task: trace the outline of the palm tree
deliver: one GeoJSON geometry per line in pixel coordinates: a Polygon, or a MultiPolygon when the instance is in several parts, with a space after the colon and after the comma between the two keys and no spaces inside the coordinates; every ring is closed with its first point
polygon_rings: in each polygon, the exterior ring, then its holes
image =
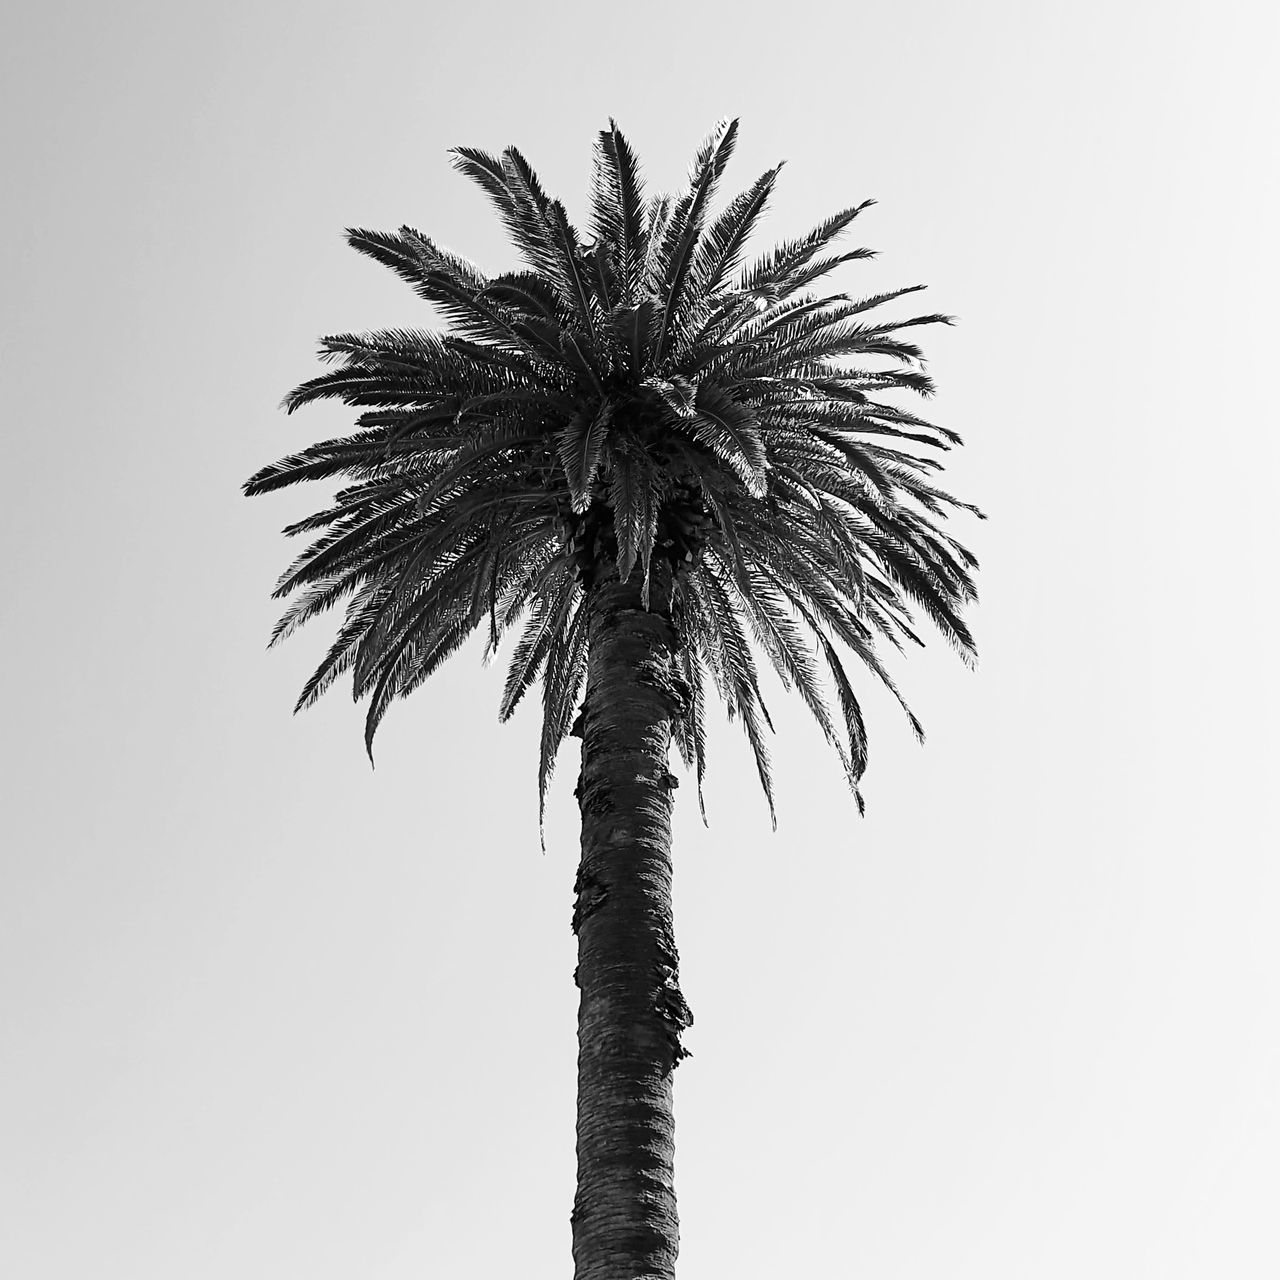
{"type": "Polygon", "coordinates": [[[409,226],[394,234],[349,229],[350,245],[391,268],[450,322],[451,333],[397,330],[325,337],[320,357],[336,366],[293,390],[286,408],[332,398],[360,408],[355,434],[318,443],[262,469],[244,485],[251,496],[307,480],[347,479],[330,506],[284,530],[316,537],[280,579],[277,597],[298,593],[274,630],[272,644],[342,601],[346,614],[335,640],[298,699],[305,708],[349,670],[356,698],[367,697],[366,746],[392,701],[414,691],[479,627],[491,652],[521,623],[500,705],[501,720],[541,681],[541,800],[564,738],[580,736],[582,837],[573,923],[579,946],[578,1181],[572,1223],[576,1280],[671,1277],[679,1239],[673,1187],[672,1075],[691,1016],[680,989],[671,908],[672,741],[696,775],[701,806],[708,686],[745,728],[773,814],[758,655],[799,693],[840,758],[857,803],[868,752],[863,717],[845,662],[850,654],[898,695],[874,642],[921,644],[912,612],[919,608],[965,658],[974,647],[959,611],[973,597],[974,558],[939,526],[957,502],[926,479],[940,464],[912,449],[946,450],[960,438],[881,398],[900,389],[931,393],[920,350],[901,331],[950,320],[936,313],[880,322],[868,313],[922,285],[868,297],[818,296],[810,287],[843,263],[872,256],[868,249],[827,250],[871,201],[846,209],[741,269],[744,247],[782,168],[770,169],[713,218],[712,199],[737,138],[737,122],[722,123],[696,154],[685,193],[645,200],[636,156],[613,122],[598,137],[590,202],[591,239],[585,241],[518,151],[454,150],[453,162],[491,198],[527,268],[490,278],[409,226]]]}

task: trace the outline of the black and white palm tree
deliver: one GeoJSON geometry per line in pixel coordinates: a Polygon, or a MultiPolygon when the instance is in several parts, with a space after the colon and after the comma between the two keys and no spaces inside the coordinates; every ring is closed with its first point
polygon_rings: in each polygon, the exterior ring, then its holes
{"type": "Polygon", "coordinates": [[[711,689],[746,730],[773,813],[760,658],[802,697],[841,760],[859,808],[868,741],[849,659],[900,696],[876,646],[918,644],[919,612],[966,658],[974,651],[961,611],[974,597],[974,557],[942,527],[959,502],[934,485],[937,457],[960,438],[891,401],[895,392],[932,393],[911,329],[949,321],[937,313],[881,321],[879,308],[924,286],[864,297],[815,292],[819,280],[872,251],[831,247],[871,201],[847,208],[743,267],[744,248],[780,174],[773,168],[714,214],[713,197],[737,138],[737,121],[720,125],[697,153],[685,192],[646,199],[635,154],[615,125],[599,134],[586,239],[517,151],[455,150],[453,162],[491,198],[525,267],[491,278],[416,230],[347,232],[352,246],[394,270],[448,321],[448,332],[392,330],[325,337],[320,357],[335,366],[295,389],[286,407],[333,398],[360,409],[354,434],[316,444],[260,470],[244,486],[252,496],[306,480],[344,479],[331,505],[285,530],[313,537],[279,582],[277,596],[294,596],[271,642],[340,603],[346,618],[297,704],[306,707],[348,671],[357,698],[367,697],[367,745],[391,703],[417,688],[479,628],[490,652],[518,628],[499,713],[505,721],[531,687],[542,687],[541,795],[565,737],[581,736],[581,855],[573,923],[579,944],[578,1190],[572,1220],[577,1280],[672,1276],[676,1252],[671,1079],[690,1014],[680,991],[671,915],[671,741],[702,783],[705,754],[704,712],[711,689]]]}

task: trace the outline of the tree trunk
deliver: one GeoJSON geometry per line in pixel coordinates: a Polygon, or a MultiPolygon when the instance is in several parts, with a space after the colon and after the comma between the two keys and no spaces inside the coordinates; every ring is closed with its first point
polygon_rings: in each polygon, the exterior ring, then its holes
{"type": "Polygon", "coordinates": [[[671,666],[676,643],[669,616],[670,581],[655,564],[652,606],[642,608],[638,568],[626,585],[610,577],[592,586],[581,773],[577,792],[582,819],[582,840],[573,923],[580,950],[575,980],[580,989],[577,1132],[578,1183],[572,1219],[575,1280],[672,1280],[679,1241],[673,1175],[672,1071],[684,1053],[678,1036],[693,1021],[679,988],[671,902],[671,808],[676,780],[667,770],[673,720],[684,694],[671,666]]]}

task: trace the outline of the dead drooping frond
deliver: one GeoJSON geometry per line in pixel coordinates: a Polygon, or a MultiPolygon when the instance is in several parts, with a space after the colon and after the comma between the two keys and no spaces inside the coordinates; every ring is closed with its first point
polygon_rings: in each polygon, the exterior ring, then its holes
{"type": "Polygon", "coordinates": [[[492,653],[512,628],[519,632],[500,706],[503,720],[537,682],[543,691],[540,792],[573,721],[585,677],[588,598],[601,573],[641,574],[646,599],[654,564],[667,561],[673,583],[669,602],[688,699],[674,739],[701,782],[705,766],[704,704],[708,682],[747,732],[772,807],[757,654],[800,694],[841,759],[855,796],[867,762],[866,727],[846,664],[850,655],[901,698],[874,647],[877,640],[920,643],[914,616],[921,611],[967,660],[974,646],[961,614],[974,595],[974,558],[941,527],[958,502],[930,481],[940,463],[919,450],[947,451],[960,438],[884,399],[899,390],[931,394],[920,348],[903,331],[950,320],[930,313],[877,323],[869,314],[923,286],[863,297],[814,294],[812,286],[840,265],[872,254],[831,248],[871,201],[848,208],[743,267],[745,246],[780,173],[772,168],[714,215],[713,202],[737,136],[737,121],[721,125],[697,152],[685,192],[646,199],[637,158],[615,124],[599,134],[590,198],[590,240],[582,237],[518,151],[455,150],[454,161],[493,201],[524,266],[492,278],[407,225],[394,233],[348,230],[351,246],[394,270],[447,320],[448,333],[396,330],[324,338],[320,357],[332,367],[288,395],[287,409],[329,398],[360,408],[355,434],[319,443],[261,469],[244,486],[252,496],[306,480],[343,478],[330,506],[285,531],[315,538],[281,577],[276,595],[294,597],[271,642],[341,602],[346,620],[297,704],[310,705],[338,676],[351,673],[355,698],[368,697],[367,746],[391,702],[416,688],[479,627],[492,653]]]}

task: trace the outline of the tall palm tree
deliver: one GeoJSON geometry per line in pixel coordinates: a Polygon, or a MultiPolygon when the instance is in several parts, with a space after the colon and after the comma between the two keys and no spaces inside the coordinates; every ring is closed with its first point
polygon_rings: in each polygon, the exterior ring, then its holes
{"type": "Polygon", "coordinates": [[[782,167],[769,170],[713,217],[713,197],[737,138],[737,122],[722,123],[697,153],[683,194],[645,199],[636,156],[613,122],[597,139],[587,241],[518,151],[455,150],[453,163],[491,198],[527,268],[491,278],[409,226],[394,234],[349,229],[351,246],[393,269],[450,322],[451,333],[396,330],[325,337],[320,357],[336,366],[290,393],[287,409],[328,398],[361,408],[355,434],[322,442],[261,469],[244,487],[253,496],[306,480],[347,479],[331,505],[284,531],[316,536],[279,581],[277,597],[298,593],[273,632],[272,644],[336,604],[346,602],[339,634],[298,700],[304,708],[349,670],[356,698],[367,696],[366,745],[392,702],[416,689],[479,627],[491,653],[521,623],[499,709],[501,720],[541,681],[541,799],[564,738],[580,736],[582,839],[572,925],[579,943],[578,1180],[572,1223],[576,1280],[672,1277],[678,1240],[673,1181],[672,1075],[691,1016],[680,989],[671,907],[672,740],[696,776],[701,805],[708,686],[745,728],[773,814],[758,655],[799,693],[839,756],[856,800],[868,756],[863,716],[845,664],[850,654],[898,695],[874,642],[919,643],[912,612],[919,608],[964,657],[974,646],[959,611],[972,598],[974,558],[940,526],[957,502],[926,479],[940,464],[914,449],[946,450],[960,438],[881,398],[901,389],[930,394],[920,350],[902,331],[949,320],[935,313],[882,322],[869,314],[921,285],[863,298],[813,293],[812,286],[843,263],[872,256],[868,249],[828,250],[871,201],[846,209],[741,269],[744,247],[782,167]]]}

